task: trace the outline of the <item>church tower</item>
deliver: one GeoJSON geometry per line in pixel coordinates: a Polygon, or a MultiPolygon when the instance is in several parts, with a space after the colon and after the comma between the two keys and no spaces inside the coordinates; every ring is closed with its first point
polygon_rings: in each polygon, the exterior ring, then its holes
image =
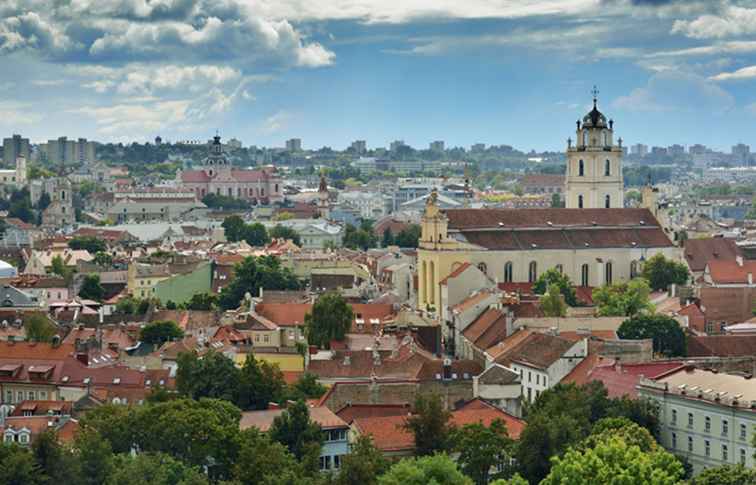
{"type": "Polygon", "coordinates": [[[318,192],[318,196],[317,205],[320,218],[324,219],[328,219],[330,216],[330,196],[327,185],[326,179],[324,174],[321,175],[318,192]]]}
{"type": "Polygon", "coordinates": [[[568,139],[566,180],[565,185],[565,202],[567,208],[624,208],[624,191],[622,171],[622,138],[615,145],[613,135],[613,120],[609,120],[597,109],[597,98],[598,92],[594,86],[593,95],[593,109],[581,120],[577,121],[576,139],[573,146],[572,139],[568,139]]]}
{"type": "Polygon", "coordinates": [[[208,156],[203,161],[203,166],[204,170],[209,177],[213,178],[225,172],[230,172],[231,165],[223,149],[220,136],[216,134],[209,146],[208,156]]]}

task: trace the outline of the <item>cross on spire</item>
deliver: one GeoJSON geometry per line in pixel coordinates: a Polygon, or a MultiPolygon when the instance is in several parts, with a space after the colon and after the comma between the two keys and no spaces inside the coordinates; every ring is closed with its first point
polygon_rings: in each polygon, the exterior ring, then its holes
{"type": "Polygon", "coordinates": [[[596,107],[597,103],[597,97],[599,93],[599,91],[596,85],[594,85],[592,90],[591,92],[593,96],[594,109],[596,107]]]}

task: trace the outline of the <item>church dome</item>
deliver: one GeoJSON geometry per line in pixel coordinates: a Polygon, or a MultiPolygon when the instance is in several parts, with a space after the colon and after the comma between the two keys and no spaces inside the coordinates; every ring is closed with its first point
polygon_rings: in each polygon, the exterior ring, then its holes
{"type": "Polygon", "coordinates": [[[607,128],[607,120],[605,116],[598,110],[596,105],[596,101],[594,99],[594,105],[592,110],[587,114],[583,118],[583,126],[589,128],[607,128]]]}

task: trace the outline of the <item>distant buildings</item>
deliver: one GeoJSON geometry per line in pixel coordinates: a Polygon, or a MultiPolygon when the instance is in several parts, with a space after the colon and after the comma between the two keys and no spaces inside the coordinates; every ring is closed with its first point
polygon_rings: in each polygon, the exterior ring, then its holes
{"type": "Polygon", "coordinates": [[[30,144],[28,138],[24,138],[20,135],[14,134],[12,137],[3,139],[3,160],[6,165],[14,164],[18,158],[22,157],[29,161],[30,157],[30,144]]]}
{"type": "Polygon", "coordinates": [[[471,151],[474,152],[480,152],[485,151],[486,147],[487,146],[483,143],[476,143],[471,146],[471,151]]]}
{"type": "Polygon", "coordinates": [[[681,145],[677,144],[672,144],[674,145],[669,146],[667,150],[668,154],[671,156],[680,156],[685,154],[685,147],[681,145]]]}
{"type": "Polygon", "coordinates": [[[350,147],[351,151],[358,155],[366,154],[367,150],[366,141],[364,140],[356,140],[351,143],[350,147]]]}
{"type": "Polygon", "coordinates": [[[632,146],[630,152],[632,155],[636,155],[642,157],[647,155],[648,153],[648,146],[643,144],[638,143],[632,146]]]}
{"type": "Polygon", "coordinates": [[[50,140],[45,144],[40,145],[40,149],[50,163],[57,165],[88,164],[94,162],[96,158],[95,151],[95,143],[83,138],[76,140],[70,140],[64,136],[54,140],[50,140]]]}
{"type": "Polygon", "coordinates": [[[10,169],[0,170],[0,187],[7,186],[16,187],[20,187],[25,185],[27,181],[27,166],[26,164],[27,158],[19,155],[15,160],[15,169],[10,169]]]}
{"type": "Polygon", "coordinates": [[[285,143],[286,150],[290,152],[298,152],[302,151],[302,140],[299,138],[294,138],[287,140],[285,143]]]}
{"type": "Polygon", "coordinates": [[[444,152],[445,148],[445,142],[440,140],[436,141],[434,141],[429,144],[429,150],[437,153],[441,153],[444,152]]]}
{"type": "Polygon", "coordinates": [[[740,143],[734,146],[733,145],[731,152],[736,161],[741,162],[747,162],[750,157],[750,146],[742,143],[740,143]]]}
{"type": "Polygon", "coordinates": [[[402,140],[396,140],[390,143],[390,150],[391,152],[395,152],[399,150],[402,147],[406,146],[405,142],[402,140]]]}

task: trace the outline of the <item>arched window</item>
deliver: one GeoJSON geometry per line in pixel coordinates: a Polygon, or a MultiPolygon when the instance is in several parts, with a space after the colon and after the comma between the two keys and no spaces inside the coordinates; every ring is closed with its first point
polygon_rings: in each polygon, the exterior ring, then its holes
{"type": "Polygon", "coordinates": [[[612,284],[613,276],[612,272],[613,268],[612,262],[610,261],[605,263],[605,283],[608,285],[612,284]]]}
{"type": "Polygon", "coordinates": [[[538,276],[537,273],[537,264],[535,261],[531,261],[529,265],[529,270],[528,281],[532,283],[536,281],[538,276]]]}
{"type": "Polygon", "coordinates": [[[487,265],[484,263],[479,263],[477,267],[482,273],[487,274],[487,265]]]}
{"type": "Polygon", "coordinates": [[[611,201],[610,196],[608,193],[605,197],[605,208],[607,208],[607,209],[611,207],[611,201]]]}
{"type": "Polygon", "coordinates": [[[588,264],[583,264],[581,268],[581,286],[585,287],[589,286],[589,268],[588,264]]]}
{"type": "Polygon", "coordinates": [[[563,274],[563,265],[559,264],[558,263],[555,267],[555,269],[560,273],[558,274],[563,274]]]}
{"type": "Polygon", "coordinates": [[[584,200],[583,195],[578,195],[578,208],[582,209],[584,205],[584,200]]]}
{"type": "Polygon", "coordinates": [[[604,175],[606,176],[610,176],[611,174],[611,164],[609,159],[607,159],[606,161],[605,159],[604,171],[604,175]]]}
{"type": "Polygon", "coordinates": [[[423,282],[422,289],[422,298],[427,304],[428,300],[428,296],[427,298],[428,290],[427,267],[427,262],[423,260],[422,264],[422,268],[421,281],[423,282]]]}
{"type": "Polygon", "coordinates": [[[429,300],[431,304],[435,304],[435,289],[436,285],[435,274],[435,264],[432,260],[430,263],[430,271],[429,278],[430,276],[429,293],[429,300]]]}
{"type": "Polygon", "coordinates": [[[578,175],[580,176],[584,176],[584,169],[585,167],[584,160],[580,159],[582,160],[579,160],[579,166],[578,175]]]}
{"type": "Polygon", "coordinates": [[[638,262],[634,260],[635,261],[631,261],[630,266],[630,278],[633,279],[637,277],[638,275],[638,262]]]}
{"type": "Polygon", "coordinates": [[[513,280],[513,266],[512,262],[507,262],[504,267],[504,282],[512,282],[513,280]]]}

